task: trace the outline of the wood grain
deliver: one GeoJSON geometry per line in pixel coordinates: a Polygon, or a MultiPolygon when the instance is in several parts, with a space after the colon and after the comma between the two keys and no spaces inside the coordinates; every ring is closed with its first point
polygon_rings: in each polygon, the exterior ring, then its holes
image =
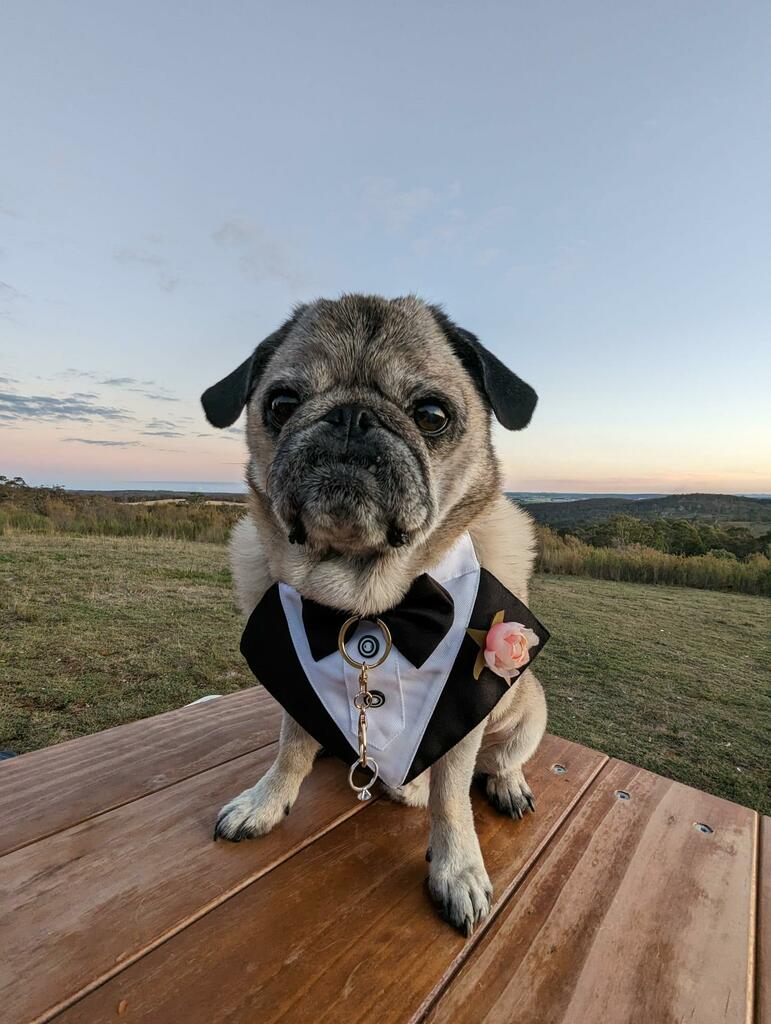
{"type": "Polygon", "coordinates": [[[264,748],[85,822],[0,859],[0,1003],[3,1021],[22,1022],[49,1017],[52,1008],[72,1000],[77,993],[129,964],[142,953],[292,855],[335,824],[363,807],[347,786],[344,767],[335,762],[319,762],[290,816],[265,839],[237,844],[213,843],[212,830],[218,807],[262,775],[275,755],[276,744],[264,748]]]}
{"type": "Polygon", "coordinates": [[[622,763],[610,761],[569,822],[507,905],[427,1017],[427,1022],[533,1024],[675,1024],[681,1022],[746,1024],[751,991],[754,847],[757,819],[754,812],[622,763]],[[699,832],[694,823],[704,823],[714,830],[710,835],[699,832]],[[618,791],[628,792],[630,800],[619,799],[618,791]]]}
{"type": "Polygon", "coordinates": [[[281,709],[265,691],[258,687],[67,742],[0,763],[0,856],[86,819],[263,746],[277,738],[281,709]]]}
{"type": "MultiPolygon", "coordinates": [[[[94,1022],[115,1019],[118,1009],[129,1021],[231,1022],[368,1022],[401,1022],[428,999],[471,945],[438,918],[424,890],[427,814],[381,800],[340,825],[176,935],[62,1013],[56,1022],[94,1022]]],[[[548,736],[527,772],[538,801],[538,813],[518,823],[497,814],[479,797],[475,800],[478,831],[499,902],[520,880],[606,760],[603,755],[548,736]],[[554,774],[555,761],[567,766],[566,774],[554,774]]]]}
{"type": "Polygon", "coordinates": [[[771,818],[765,817],[762,821],[758,869],[758,896],[756,967],[756,1024],[771,1024],[771,818]]]}

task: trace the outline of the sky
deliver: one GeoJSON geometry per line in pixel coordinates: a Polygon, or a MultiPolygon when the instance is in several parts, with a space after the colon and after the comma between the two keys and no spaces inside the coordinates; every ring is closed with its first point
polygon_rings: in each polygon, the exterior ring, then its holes
{"type": "Polygon", "coordinates": [[[197,396],[242,361],[299,301],[343,292],[414,293],[438,303],[534,386],[541,397],[532,425],[521,433],[496,432],[507,488],[515,490],[771,492],[771,4],[760,2],[586,0],[582,3],[426,0],[294,2],[24,2],[5,0],[0,54],[0,473],[75,487],[145,486],[176,481],[239,484],[244,458],[242,423],[223,433],[206,426],[197,396]]]}

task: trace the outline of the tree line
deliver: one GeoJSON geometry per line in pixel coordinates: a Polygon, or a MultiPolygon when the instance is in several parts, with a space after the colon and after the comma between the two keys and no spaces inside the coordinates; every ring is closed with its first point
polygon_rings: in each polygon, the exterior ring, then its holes
{"type": "Polygon", "coordinates": [[[690,520],[661,517],[643,520],[626,514],[618,514],[600,522],[580,524],[555,530],[561,537],[574,536],[593,547],[611,547],[622,548],[633,544],[645,546],[665,553],[689,557],[709,554],[718,557],[743,560],[756,553],[768,555],[771,550],[771,529],[757,537],[745,526],[707,523],[690,520]]]}

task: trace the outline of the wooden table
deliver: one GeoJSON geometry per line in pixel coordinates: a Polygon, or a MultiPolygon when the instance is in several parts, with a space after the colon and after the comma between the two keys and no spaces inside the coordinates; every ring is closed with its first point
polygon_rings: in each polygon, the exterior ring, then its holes
{"type": "Polygon", "coordinates": [[[759,845],[761,823],[754,812],[552,736],[546,737],[527,774],[537,797],[537,814],[515,823],[476,800],[477,827],[496,896],[493,914],[469,941],[438,920],[424,889],[427,814],[378,799],[366,806],[353,800],[339,762],[319,761],[290,816],[268,837],[238,845],[212,842],[212,825],[219,805],[260,776],[274,756],[280,712],[264,691],[253,689],[0,763],[0,1019],[6,1024],[35,1021],[80,1022],[339,1022],[506,1022],[510,1024],[649,1024],[768,1021],[770,905],[758,900],[760,879],[770,877],[771,830],[759,845]]]}

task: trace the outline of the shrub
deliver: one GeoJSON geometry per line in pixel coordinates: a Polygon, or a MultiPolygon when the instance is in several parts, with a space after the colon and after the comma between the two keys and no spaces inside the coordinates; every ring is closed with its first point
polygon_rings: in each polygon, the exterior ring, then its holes
{"type": "Polygon", "coordinates": [[[67,492],[60,488],[29,488],[20,479],[10,480],[0,477],[0,534],[8,530],[39,532],[59,532],[108,536],[147,536],[222,543],[227,541],[232,527],[245,511],[244,504],[208,503],[202,499],[151,503],[125,502],[103,494],[79,494],[67,492]]]}
{"type": "Polygon", "coordinates": [[[755,553],[741,561],[728,552],[688,556],[670,554],[637,543],[612,547],[593,547],[573,535],[560,536],[547,527],[539,526],[538,572],[589,576],[602,579],[677,585],[771,596],[771,560],[763,554],[755,553]]]}

